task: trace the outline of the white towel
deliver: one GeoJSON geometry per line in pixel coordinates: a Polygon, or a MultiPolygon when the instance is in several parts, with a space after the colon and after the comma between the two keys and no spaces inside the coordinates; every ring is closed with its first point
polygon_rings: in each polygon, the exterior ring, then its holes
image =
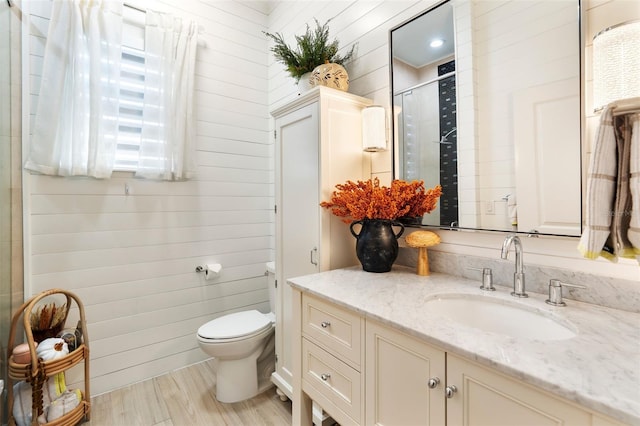
{"type": "MultiPolygon", "coordinates": [[[[32,389],[31,384],[24,381],[16,382],[13,387],[14,403],[12,413],[15,421],[18,426],[29,426],[32,422],[32,389]]],[[[49,398],[49,392],[43,392],[42,395],[43,403],[43,407],[47,407],[51,401],[49,398]]]]}
{"type": "Polygon", "coordinates": [[[586,210],[585,227],[579,243],[578,249],[584,257],[592,259],[603,256],[611,260],[615,260],[613,247],[606,244],[610,233],[616,187],[617,169],[617,148],[613,124],[613,115],[611,107],[606,107],[601,116],[587,178],[586,210]]]}
{"type": "Polygon", "coordinates": [[[38,422],[41,424],[51,422],[67,414],[77,407],[82,400],[82,392],[78,389],[73,390],[67,390],[43,409],[43,413],[38,418],[38,422]]]}

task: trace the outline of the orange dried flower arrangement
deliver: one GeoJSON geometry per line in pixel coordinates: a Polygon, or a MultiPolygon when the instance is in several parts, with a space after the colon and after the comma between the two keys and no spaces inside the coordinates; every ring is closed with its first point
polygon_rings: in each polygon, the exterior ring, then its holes
{"type": "Polygon", "coordinates": [[[378,178],[355,182],[349,181],[343,184],[338,184],[329,201],[323,201],[320,206],[331,210],[334,215],[342,217],[343,222],[348,223],[364,219],[380,219],[393,220],[403,217],[414,217],[421,216],[434,210],[443,190],[439,184],[429,190],[425,189],[423,181],[415,181],[409,182],[402,180],[393,180],[390,187],[381,186],[378,178]]]}

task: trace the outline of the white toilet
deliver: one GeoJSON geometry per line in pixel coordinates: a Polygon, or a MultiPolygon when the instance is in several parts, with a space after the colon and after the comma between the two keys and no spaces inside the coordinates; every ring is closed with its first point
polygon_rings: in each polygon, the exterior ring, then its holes
{"type": "Polygon", "coordinates": [[[265,314],[255,310],[238,312],[219,317],[201,326],[197,332],[197,337],[200,348],[206,353],[216,359],[217,363],[216,397],[218,401],[228,403],[241,401],[252,397],[272,386],[270,377],[275,368],[275,338],[274,334],[275,326],[275,288],[274,281],[275,267],[274,262],[267,262],[267,268],[269,295],[271,312],[265,314]]]}

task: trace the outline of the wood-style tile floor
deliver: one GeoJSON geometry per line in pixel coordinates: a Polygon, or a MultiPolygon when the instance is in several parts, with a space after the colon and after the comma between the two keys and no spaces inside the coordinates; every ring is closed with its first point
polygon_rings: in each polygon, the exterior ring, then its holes
{"type": "Polygon", "coordinates": [[[229,404],[218,402],[215,397],[215,375],[210,360],[189,367],[92,398],[91,420],[80,424],[84,426],[150,426],[154,425],[171,426],[219,425],[236,426],[278,426],[291,424],[291,401],[282,402],[276,394],[274,387],[247,401],[229,404]]]}

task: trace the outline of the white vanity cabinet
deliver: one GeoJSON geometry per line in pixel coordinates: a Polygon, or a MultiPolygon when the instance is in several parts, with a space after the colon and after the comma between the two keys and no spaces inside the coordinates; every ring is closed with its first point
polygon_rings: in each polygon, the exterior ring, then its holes
{"type": "Polygon", "coordinates": [[[303,297],[301,319],[302,335],[301,343],[302,347],[302,388],[342,426],[364,424],[364,377],[362,370],[365,364],[363,356],[364,328],[365,321],[356,314],[313,297],[303,297]]]}
{"type": "Polygon", "coordinates": [[[373,321],[366,320],[366,376],[367,390],[366,397],[367,425],[432,425],[436,426],[445,424],[445,402],[441,391],[445,385],[445,351],[422,342],[414,338],[373,321]]]}
{"type": "Polygon", "coordinates": [[[445,385],[445,352],[405,334],[381,325],[374,321],[366,320],[366,415],[366,425],[412,425],[437,426],[445,424],[445,402],[442,391],[445,385]]]}
{"type": "Polygon", "coordinates": [[[575,404],[563,400],[549,393],[486,368],[475,363],[449,353],[447,357],[447,384],[456,386],[456,391],[447,401],[447,423],[458,425],[492,425],[496,426],[525,425],[547,426],[556,425],[576,426],[591,425],[614,425],[619,424],[589,411],[575,404]]]}
{"type": "Polygon", "coordinates": [[[370,100],[337,90],[324,87],[316,87],[270,113],[275,121],[275,129],[276,231],[276,305],[276,370],[271,378],[283,398],[292,396],[291,289],[286,284],[286,279],[296,276],[358,264],[355,254],[355,241],[346,224],[318,205],[321,201],[328,200],[336,185],[347,180],[362,180],[369,173],[362,154],[361,127],[361,110],[371,104],[370,100]]]}
{"type": "Polygon", "coordinates": [[[311,401],[317,401],[330,416],[342,425],[448,425],[491,426],[534,425],[572,425],[613,426],[622,424],[535,387],[429,344],[418,338],[320,298],[294,289],[292,294],[294,315],[293,342],[297,346],[294,370],[293,425],[311,425],[311,401]]]}

